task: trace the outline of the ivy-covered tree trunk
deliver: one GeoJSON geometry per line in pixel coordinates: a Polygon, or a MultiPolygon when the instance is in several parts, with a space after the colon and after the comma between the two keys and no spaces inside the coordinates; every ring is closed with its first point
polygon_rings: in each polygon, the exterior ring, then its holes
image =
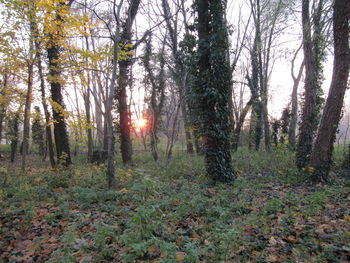
{"type": "Polygon", "coordinates": [[[350,9],[350,2],[342,0],[335,0],[334,5],[333,21],[334,49],[334,59],[332,80],[329,92],[316,139],[311,159],[311,166],[315,169],[312,175],[312,179],[315,181],[328,181],[328,175],[331,165],[333,150],[333,145],[336,138],[336,134],[341,115],[344,97],[347,86],[349,76],[350,60],[349,35],[350,9]]]}
{"type": "MultiPolygon", "coordinates": [[[[131,128],[131,114],[129,110],[127,98],[127,86],[129,82],[129,68],[131,64],[131,60],[128,54],[126,54],[126,58],[119,60],[119,74],[117,94],[118,102],[118,107],[120,122],[120,143],[122,159],[124,164],[128,165],[132,165],[132,151],[131,128]]],[[[128,16],[123,26],[123,30],[121,34],[121,38],[120,43],[122,46],[122,51],[129,52],[131,48],[132,26],[135,18],[138,11],[139,5],[141,0],[135,0],[131,2],[128,12],[128,16]]]]}
{"type": "Polygon", "coordinates": [[[258,151],[260,147],[261,140],[263,132],[263,123],[262,104],[260,99],[259,76],[259,61],[258,57],[259,53],[258,47],[259,43],[259,32],[260,31],[256,30],[254,39],[253,48],[250,55],[251,57],[251,64],[252,68],[250,77],[247,73],[247,76],[246,76],[251,93],[252,107],[252,114],[250,125],[250,136],[249,148],[251,149],[254,144],[255,150],[258,151]]]}
{"type": "MultiPolygon", "coordinates": [[[[40,82],[40,86],[42,105],[44,110],[45,120],[46,139],[50,162],[52,168],[54,168],[56,164],[54,156],[54,148],[52,134],[52,128],[51,119],[48,107],[46,95],[46,91],[45,82],[42,65],[42,60],[41,47],[39,42],[36,36],[35,37],[34,35],[36,52],[37,62],[38,73],[40,82]]],[[[36,30],[37,32],[37,28],[36,26],[36,30]]]]}
{"type": "Polygon", "coordinates": [[[63,165],[67,166],[71,164],[71,159],[68,135],[64,113],[65,109],[62,93],[62,80],[61,76],[62,70],[58,62],[60,59],[60,47],[54,44],[56,43],[51,43],[47,50],[48,57],[49,63],[49,81],[51,88],[51,96],[53,105],[52,109],[53,113],[54,130],[54,134],[57,156],[57,162],[63,165]]]}
{"type": "Polygon", "coordinates": [[[233,170],[231,161],[230,144],[230,134],[231,130],[229,105],[230,83],[230,68],[226,57],[227,45],[227,32],[224,20],[224,6],[222,0],[197,0],[198,22],[197,28],[198,32],[198,74],[196,84],[193,88],[198,112],[202,132],[205,156],[206,170],[209,177],[215,182],[229,182],[233,180],[233,170]]]}
{"type": "Polygon", "coordinates": [[[323,0],[320,0],[316,12],[311,20],[309,12],[310,6],[310,0],[302,0],[302,11],[303,43],[305,70],[305,83],[304,104],[302,110],[302,118],[299,130],[299,138],[297,146],[296,160],[296,164],[299,169],[306,167],[310,161],[314,135],[318,127],[320,110],[322,103],[322,99],[320,98],[322,77],[322,60],[324,56],[322,47],[324,40],[322,36],[322,26],[320,23],[323,4],[323,0]],[[312,36],[312,22],[315,29],[312,36]]]}
{"type": "Polygon", "coordinates": [[[128,74],[129,70],[128,69],[131,63],[129,59],[119,61],[119,67],[118,90],[117,94],[118,98],[118,107],[120,122],[120,145],[122,160],[125,165],[132,165],[132,151],[131,130],[131,121],[127,98],[127,90],[126,90],[128,82],[128,74]]]}
{"type": "Polygon", "coordinates": [[[64,82],[62,78],[62,66],[60,65],[61,61],[62,42],[64,41],[64,28],[65,22],[62,16],[67,10],[68,12],[73,0],[68,2],[60,0],[57,4],[55,12],[54,14],[48,14],[52,16],[52,21],[55,26],[47,36],[48,39],[46,48],[47,52],[49,70],[48,79],[51,89],[52,109],[53,113],[54,135],[57,157],[57,162],[65,166],[68,166],[72,163],[69,143],[69,139],[67,130],[65,112],[65,107],[62,92],[64,82]]]}

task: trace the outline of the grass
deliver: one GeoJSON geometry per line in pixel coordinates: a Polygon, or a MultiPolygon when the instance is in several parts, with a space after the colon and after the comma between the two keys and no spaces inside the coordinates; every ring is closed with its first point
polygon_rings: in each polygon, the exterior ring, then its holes
{"type": "Polygon", "coordinates": [[[347,262],[350,258],[350,221],[350,182],[336,179],[333,185],[327,186],[305,184],[303,178],[297,175],[293,162],[294,155],[282,147],[269,154],[241,149],[233,155],[238,178],[233,185],[209,185],[205,174],[203,161],[201,157],[175,153],[169,165],[154,163],[149,153],[135,154],[135,167],[118,167],[117,176],[119,183],[119,191],[107,191],[104,167],[84,164],[76,164],[70,168],[57,170],[33,168],[24,175],[14,168],[0,170],[0,261],[9,262],[207,262],[347,262]]]}

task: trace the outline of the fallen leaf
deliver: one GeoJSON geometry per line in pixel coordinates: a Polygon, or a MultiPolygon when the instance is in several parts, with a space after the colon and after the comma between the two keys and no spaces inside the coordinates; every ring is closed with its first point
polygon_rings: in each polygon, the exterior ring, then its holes
{"type": "Polygon", "coordinates": [[[274,255],[269,255],[267,259],[268,259],[269,262],[277,262],[278,261],[278,257],[274,255]]]}
{"type": "Polygon", "coordinates": [[[276,246],[278,243],[276,239],[272,236],[269,240],[269,244],[272,246],[276,246]]]}
{"type": "Polygon", "coordinates": [[[176,262],[183,262],[184,258],[185,260],[186,254],[185,252],[177,251],[176,254],[176,262]]]}

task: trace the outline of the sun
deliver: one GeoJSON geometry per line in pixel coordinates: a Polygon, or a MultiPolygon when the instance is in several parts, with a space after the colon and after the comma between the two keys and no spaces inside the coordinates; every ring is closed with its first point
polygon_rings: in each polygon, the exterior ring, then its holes
{"type": "Polygon", "coordinates": [[[145,127],[147,123],[147,120],[142,118],[140,118],[136,120],[135,123],[135,127],[139,129],[141,129],[145,127]]]}

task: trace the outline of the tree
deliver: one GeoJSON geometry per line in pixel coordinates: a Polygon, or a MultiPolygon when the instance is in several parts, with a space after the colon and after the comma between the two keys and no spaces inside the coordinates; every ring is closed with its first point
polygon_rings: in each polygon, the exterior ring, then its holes
{"type": "Polygon", "coordinates": [[[285,143],[285,139],[287,138],[289,130],[290,122],[290,112],[289,107],[287,107],[283,110],[282,115],[280,120],[281,130],[280,143],[285,143]]]}
{"type": "Polygon", "coordinates": [[[132,165],[132,151],[131,128],[131,118],[128,105],[127,96],[127,90],[129,74],[129,68],[131,64],[131,59],[129,54],[132,49],[131,39],[132,37],[132,26],[134,22],[141,0],[133,0],[130,4],[128,11],[127,16],[122,26],[122,32],[121,32],[119,45],[121,49],[125,54],[125,58],[118,60],[119,67],[119,71],[118,86],[116,94],[118,102],[119,122],[120,134],[120,143],[122,159],[124,164],[132,165]]]}
{"type": "Polygon", "coordinates": [[[325,15],[322,15],[324,7],[324,0],[319,0],[318,4],[313,12],[313,18],[310,17],[310,0],[302,0],[302,22],[303,44],[305,71],[305,83],[304,104],[302,109],[301,124],[299,130],[299,138],[297,146],[296,160],[296,164],[299,169],[306,167],[309,164],[314,136],[318,126],[320,113],[323,102],[321,97],[322,91],[321,87],[322,81],[322,63],[324,59],[325,41],[324,34],[325,20],[325,15]]]}
{"type": "Polygon", "coordinates": [[[252,107],[255,127],[255,131],[254,135],[255,139],[255,149],[259,150],[261,137],[264,134],[265,147],[266,151],[270,151],[270,128],[268,114],[268,92],[269,80],[273,67],[273,58],[274,52],[273,45],[278,34],[283,31],[284,27],[282,20],[284,18],[283,14],[284,7],[286,4],[283,0],[271,1],[250,0],[250,4],[253,16],[255,34],[253,45],[251,52],[252,70],[251,75],[248,80],[252,94],[253,102],[252,107]]]}
{"type": "Polygon", "coordinates": [[[184,0],[178,1],[174,4],[178,9],[174,11],[173,15],[168,0],[162,0],[161,7],[162,5],[162,15],[165,19],[168,37],[164,39],[164,43],[170,48],[171,52],[172,66],[169,67],[170,71],[178,90],[180,103],[180,107],[184,125],[186,143],[186,147],[187,153],[192,154],[194,153],[193,145],[192,140],[190,119],[188,109],[188,102],[187,100],[189,80],[188,72],[189,70],[185,62],[185,58],[183,53],[179,49],[181,42],[179,42],[179,36],[182,24],[179,23],[179,10],[181,10],[183,15],[183,23],[185,31],[185,37],[189,34],[188,23],[185,10],[185,5],[184,0]]]}
{"type": "Polygon", "coordinates": [[[227,31],[224,18],[224,5],[222,0],[198,0],[196,3],[198,18],[197,24],[198,38],[198,74],[196,78],[196,84],[193,88],[193,101],[196,100],[196,109],[199,119],[203,140],[205,156],[206,170],[209,177],[215,182],[232,182],[234,173],[231,161],[230,144],[230,135],[231,129],[229,104],[230,94],[230,67],[227,58],[227,31]]]}
{"type": "Polygon", "coordinates": [[[288,139],[291,150],[295,150],[296,144],[296,132],[298,117],[298,90],[299,84],[301,80],[305,65],[304,60],[301,64],[298,71],[297,75],[295,75],[294,69],[295,65],[295,61],[298,53],[302,47],[302,45],[300,45],[300,46],[295,53],[291,62],[291,74],[293,81],[293,88],[291,98],[291,102],[290,125],[288,133],[288,139]]]}
{"type": "Polygon", "coordinates": [[[350,2],[342,0],[335,0],[334,4],[333,19],[334,53],[333,73],[331,85],[317,135],[311,158],[311,166],[315,169],[312,174],[312,180],[319,182],[327,182],[332,159],[334,140],[335,142],[337,128],[340,120],[344,97],[348,82],[350,65],[350,55],[349,38],[350,30],[349,26],[350,18],[350,2]]]}
{"type": "Polygon", "coordinates": [[[41,100],[44,111],[45,119],[45,130],[47,146],[51,167],[54,168],[56,164],[56,162],[54,156],[54,147],[52,135],[52,123],[48,106],[46,95],[46,91],[45,80],[42,63],[42,55],[41,50],[42,44],[38,37],[39,33],[37,27],[37,23],[35,26],[34,32],[35,30],[34,37],[35,49],[35,53],[38,71],[40,82],[41,100]]]}
{"type": "Polygon", "coordinates": [[[34,45],[33,41],[34,29],[34,16],[35,8],[33,3],[29,3],[25,11],[29,26],[30,36],[29,34],[28,43],[29,48],[28,51],[28,57],[26,61],[27,71],[27,89],[25,106],[24,111],[23,139],[22,144],[22,159],[21,168],[23,172],[25,169],[26,161],[26,157],[28,152],[29,144],[30,123],[31,105],[32,101],[34,70],[34,45]]]}
{"type": "Polygon", "coordinates": [[[49,6],[47,13],[48,18],[45,25],[47,34],[46,50],[49,63],[49,70],[48,81],[51,87],[52,111],[53,112],[54,134],[57,156],[57,161],[64,166],[68,166],[72,163],[71,159],[68,134],[66,120],[65,106],[62,91],[64,82],[62,77],[63,69],[61,63],[62,63],[62,59],[61,55],[65,39],[64,36],[66,20],[65,19],[69,13],[69,9],[74,0],[68,2],[64,0],[60,0],[55,3],[53,10],[49,6]]]}
{"type": "Polygon", "coordinates": [[[278,146],[278,138],[279,130],[281,126],[280,121],[278,120],[274,120],[272,123],[272,137],[274,145],[274,146],[278,146]]]}
{"type": "Polygon", "coordinates": [[[10,128],[10,134],[9,132],[11,144],[10,145],[11,150],[10,157],[10,161],[12,164],[15,160],[17,150],[18,138],[18,134],[19,118],[19,114],[20,113],[16,112],[14,117],[10,122],[9,124],[10,128]]]}
{"type": "Polygon", "coordinates": [[[149,105],[150,112],[149,117],[150,125],[149,129],[151,142],[150,143],[152,155],[154,160],[158,161],[159,157],[157,143],[158,145],[158,138],[157,133],[162,110],[163,108],[165,96],[165,56],[164,52],[165,46],[163,41],[163,46],[159,55],[158,54],[159,66],[159,71],[157,75],[155,75],[154,68],[151,64],[152,55],[152,51],[151,36],[149,36],[145,46],[145,53],[143,59],[143,64],[145,69],[147,73],[145,80],[146,84],[150,84],[150,88],[149,105]]]}
{"type": "Polygon", "coordinates": [[[37,145],[38,147],[38,151],[41,156],[44,156],[44,135],[45,131],[42,122],[43,122],[42,117],[40,110],[40,109],[37,105],[35,108],[34,106],[34,111],[32,125],[32,133],[33,143],[37,145]]]}

